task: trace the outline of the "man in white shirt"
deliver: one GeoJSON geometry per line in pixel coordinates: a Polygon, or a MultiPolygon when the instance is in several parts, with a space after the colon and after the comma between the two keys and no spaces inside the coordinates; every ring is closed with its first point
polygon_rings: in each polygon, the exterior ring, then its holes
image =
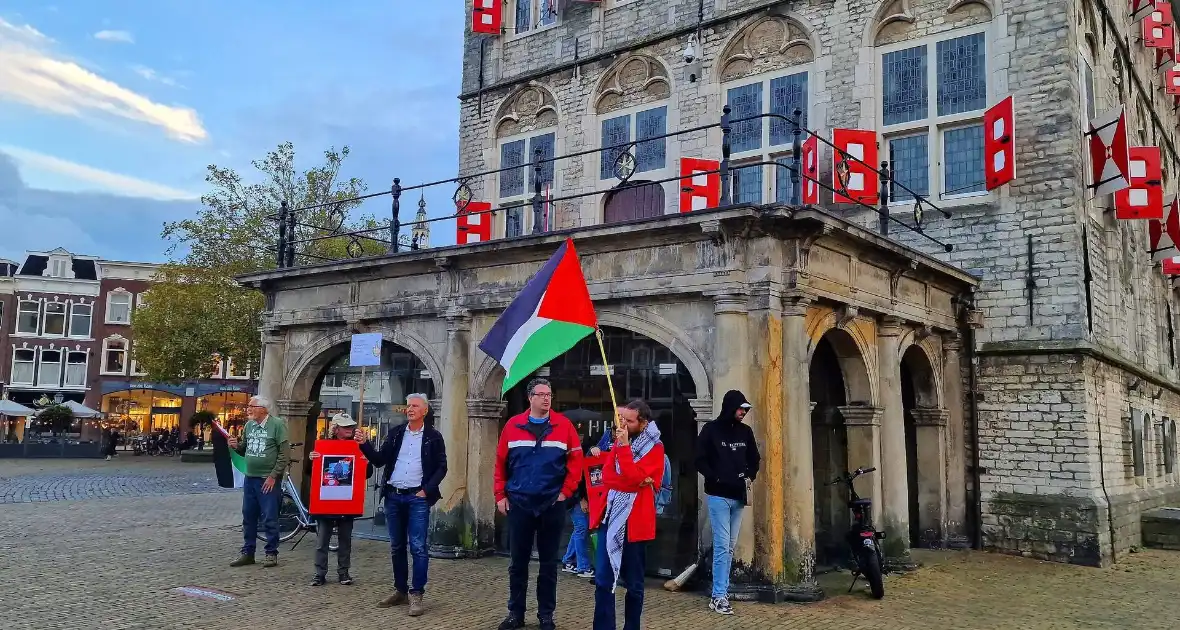
{"type": "Polygon", "coordinates": [[[422,601],[427,580],[429,509],[442,497],[438,487],[448,471],[443,436],[434,428],[428,397],[424,394],[412,394],[407,397],[407,423],[393,427],[379,452],[361,436],[361,450],[372,464],[383,467],[385,512],[391,545],[395,592],[378,604],[382,607],[389,607],[409,602],[409,616],[418,616],[426,612],[422,601]],[[412,580],[408,569],[407,548],[413,559],[412,580]]]}

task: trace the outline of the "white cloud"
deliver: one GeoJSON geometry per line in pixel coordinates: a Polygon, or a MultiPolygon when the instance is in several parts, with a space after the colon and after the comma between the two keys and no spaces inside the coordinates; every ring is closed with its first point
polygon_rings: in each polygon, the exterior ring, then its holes
{"type": "Polygon", "coordinates": [[[130,67],[134,72],[141,77],[149,81],[154,81],[166,85],[174,87],[182,87],[173,78],[163,75],[152,69],[141,65],[137,65],[130,67]]]}
{"type": "Polygon", "coordinates": [[[18,147],[0,145],[0,150],[14,158],[19,165],[25,168],[45,170],[95,185],[101,191],[128,196],[162,200],[190,200],[199,198],[198,194],[173,188],[165,185],[91,167],[18,147]]]}
{"type": "Polygon", "coordinates": [[[53,50],[51,40],[29,25],[17,26],[0,18],[0,98],[61,115],[84,116],[104,114],[151,125],[163,129],[170,137],[185,142],[198,142],[206,139],[208,135],[196,111],[189,108],[158,103],[145,96],[114,83],[53,50]]]}
{"type": "Polygon", "coordinates": [[[104,41],[122,43],[133,44],[135,40],[132,34],[128,31],[116,30],[103,30],[93,34],[95,39],[104,41]]]}

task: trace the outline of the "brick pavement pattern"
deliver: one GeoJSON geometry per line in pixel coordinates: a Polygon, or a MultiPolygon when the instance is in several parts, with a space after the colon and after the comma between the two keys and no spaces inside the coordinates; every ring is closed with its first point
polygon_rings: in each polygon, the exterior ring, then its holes
{"type": "MultiPolygon", "coordinates": [[[[278,569],[228,567],[240,543],[240,498],[236,492],[165,495],[155,485],[146,496],[118,496],[100,500],[56,501],[0,505],[0,584],[5,585],[0,606],[0,627],[5,630],[262,629],[341,628],[469,629],[494,628],[505,612],[507,562],[500,558],[471,561],[432,560],[425,617],[406,618],[404,608],[383,611],[374,604],[390,590],[388,546],[382,542],[357,540],[354,551],[355,586],[310,587],[313,540],[309,537],[293,552],[283,544],[278,569]],[[179,586],[201,586],[231,593],[236,599],[226,602],[199,599],[171,592],[179,586]]],[[[666,593],[650,582],[644,626],[651,630],[837,629],[842,630],[1152,628],[1171,627],[1180,615],[1180,593],[1173,576],[1180,552],[1147,551],[1128,556],[1112,569],[1092,569],[974,552],[916,553],[926,565],[914,573],[886,578],[887,598],[875,602],[859,591],[846,596],[847,576],[834,576],[830,599],[809,606],[738,603],[736,617],[720,617],[707,611],[702,595],[666,593]]],[[[203,466],[156,463],[108,465],[29,464],[36,474],[15,474],[16,465],[0,463],[3,479],[70,478],[72,468],[81,479],[106,474],[116,479],[171,472],[187,479],[203,466]]],[[[559,628],[588,629],[592,605],[592,587],[584,580],[562,574],[559,590],[559,628]]],[[[535,626],[530,600],[530,625],[535,626]]]]}
{"type": "Polygon", "coordinates": [[[122,455],[113,461],[95,460],[0,460],[0,504],[77,500],[123,496],[172,495],[219,491],[211,465],[179,465],[176,460],[169,458],[137,457],[122,455]]]}

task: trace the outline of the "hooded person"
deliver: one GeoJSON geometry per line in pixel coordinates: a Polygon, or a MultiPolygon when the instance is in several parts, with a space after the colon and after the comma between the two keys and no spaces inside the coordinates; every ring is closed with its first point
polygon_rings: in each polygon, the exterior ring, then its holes
{"type": "Polygon", "coordinates": [[[728,592],[733,551],[740,529],[743,509],[748,503],[748,487],[756,478],[760,464],[760,456],[753,431],[743,420],[753,407],[739,390],[730,390],[724,395],[721,412],[716,419],[705,424],[698,436],[695,449],[695,465],[703,478],[709,517],[713,534],[713,582],[709,608],[715,612],[725,615],[734,614],[728,599],[728,592]]]}

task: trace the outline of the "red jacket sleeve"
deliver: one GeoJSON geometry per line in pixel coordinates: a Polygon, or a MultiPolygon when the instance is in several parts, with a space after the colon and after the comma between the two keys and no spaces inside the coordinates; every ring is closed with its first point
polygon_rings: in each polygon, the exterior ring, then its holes
{"type": "Polygon", "coordinates": [[[508,447],[507,432],[511,425],[511,420],[508,427],[506,426],[500,437],[496,452],[496,458],[494,474],[494,488],[493,486],[495,500],[498,502],[506,497],[505,485],[507,480],[506,475],[506,463],[508,452],[508,447]]]}
{"type": "Polygon", "coordinates": [[[648,478],[653,479],[652,490],[659,490],[663,478],[664,449],[662,443],[657,443],[652,448],[643,458],[636,462],[630,447],[621,447],[615,444],[607,454],[607,461],[603,469],[604,481],[617,490],[627,492],[637,492],[640,488],[643,481],[648,478]],[[619,471],[616,473],[614,464],[617,459],[619,471]]]}
{"type": "Polygon", "coordinates": [[[566,439],[567,449],[567,458],[566,462],[567,472],[561,492],[567,499],[573,496],[581,480],[583,469],[581,441],[572,424],[567,422],[566,439]]]}

